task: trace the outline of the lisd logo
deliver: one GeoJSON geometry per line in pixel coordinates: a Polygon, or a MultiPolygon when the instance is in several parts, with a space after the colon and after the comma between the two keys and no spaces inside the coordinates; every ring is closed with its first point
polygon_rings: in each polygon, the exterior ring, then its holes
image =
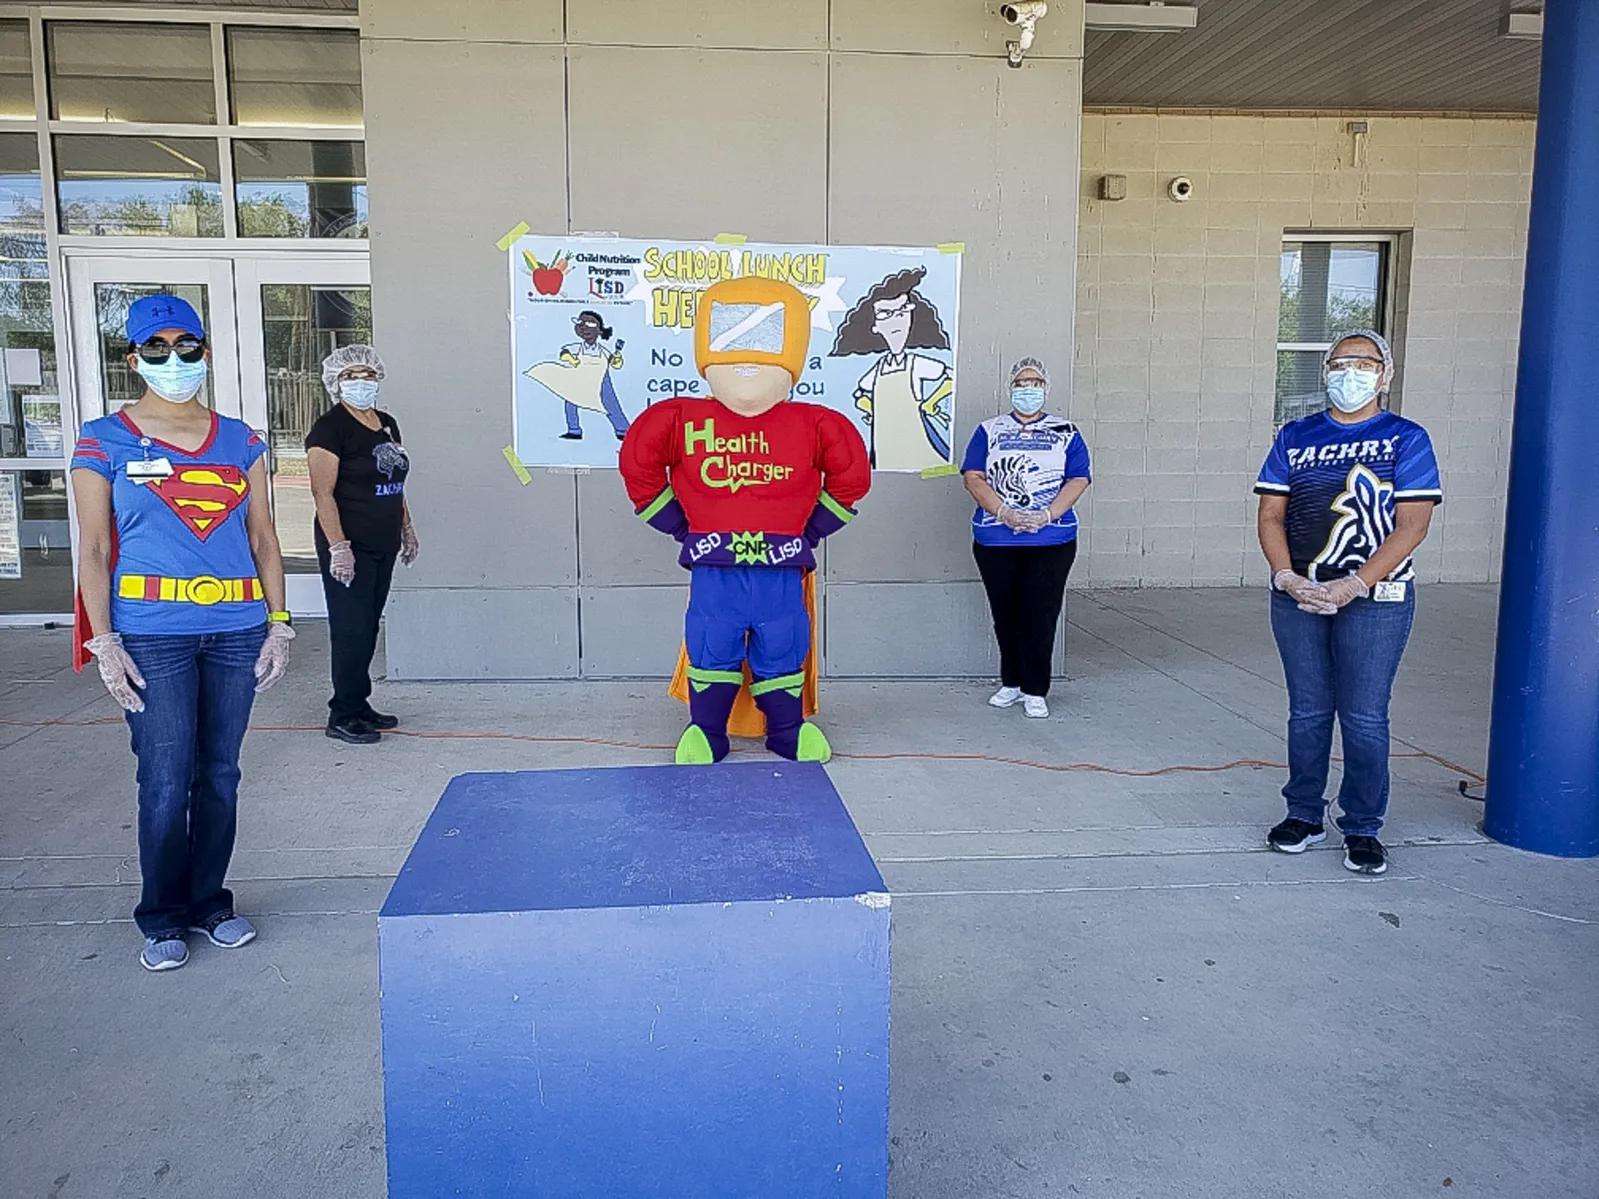
{"type": "Polygon", "coordinates": [[[711,488],[724,488],[734,493],[746,486],[767,484],[792,478],[795,468],[761,459],[770,454],[770,447],[763,433],[757,431],[728,438],[716,436],[713,418],[709,418],[699,428],[691,421],[685,424],[685,458],[704,453],[699,472],[702,483],[711,488]]]}
{"type": "Polygon", "coordinates": [[[588,289],[590,296],[601,299],[622,299],[628,287],[624,280],[604,277],[591,274],[588,281],[588,289]]]}

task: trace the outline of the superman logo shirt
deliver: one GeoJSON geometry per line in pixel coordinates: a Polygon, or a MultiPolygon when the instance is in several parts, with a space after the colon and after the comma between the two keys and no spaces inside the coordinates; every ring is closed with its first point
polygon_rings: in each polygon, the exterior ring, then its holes
{"type": "MultiPolygon", "coordinates": [[[[1385,410],[1362,422],[1345,425],[1323,412],[1290,423],[1280,430],[1255,485],[1255,493],[1287,496],[1286,532],[1294,570],[1312,580],[1327,581],[1358,571],[1394,529],[1397,503],[1412,500],[1442,503],[1443,497],[1438,466],[1429,436],[1421,425],[1385,410]]],[[[1407,558],[1389,577],[1397,581],[1414,578],[1413,560],[1407,558]]]]}
{"type": "Polygon", "coordinates": [[[117,552],[112,581],[112,626],[117,632],[180,635],[234,631],[262,624],[266,614],[245,524],[250,501],[249,469],[267,450],[262,438],[242,422],[212,414],[209,437],[193,453],[144,435],[128,417],[120,413],[84,424],[72,459],[71,468],[91,470],[110,481],[117,552]],[[157,478],[144,463],[168,462],[171,472],[157,478]],[[131,479],[128,464],[138,464],[131,479]]]}

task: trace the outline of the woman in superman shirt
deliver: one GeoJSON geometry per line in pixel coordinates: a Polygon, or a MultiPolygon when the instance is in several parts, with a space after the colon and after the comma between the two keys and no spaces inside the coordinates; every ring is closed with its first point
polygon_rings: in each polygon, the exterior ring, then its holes
{"type": "Polygon", "coordinates": [[[71,464],[80,549],[80,646],[95,657],[105,686],[125,711],[138,766],[138,842],[143,891],[133,917],[146,940],[139,960],[149,970],[172,970],[187,962],[186,934],[202,933],[215,945],[236,949],[255,938],[255,929],[235,911],[224,881],[234,843],[240,751],[255,693],[272,685],[284,672],[293,631],[288,622],[280,551],[266,502],[265,443],[241,421],[217,416],[196,400],[210,364],[203,325],[191,305],[168,294],[136,300],[127,315],[128,363],[146,385],[142,397],[119,412],[84,424],[71,464]]]}

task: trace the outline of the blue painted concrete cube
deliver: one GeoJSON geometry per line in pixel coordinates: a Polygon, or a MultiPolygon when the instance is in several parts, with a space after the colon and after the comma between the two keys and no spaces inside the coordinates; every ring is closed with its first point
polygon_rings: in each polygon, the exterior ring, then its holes
{"type": "Polygon", "coordinates": [[[653,767],[463,775],[451,781],[390,891],[379,921],[389,1192],[394,1199],[449,1196],[875,1197],[886,1195],[889,1020],[889,904],[882,878],[824,770],[817,765],[763,762],[703,768],[653,767]]]}

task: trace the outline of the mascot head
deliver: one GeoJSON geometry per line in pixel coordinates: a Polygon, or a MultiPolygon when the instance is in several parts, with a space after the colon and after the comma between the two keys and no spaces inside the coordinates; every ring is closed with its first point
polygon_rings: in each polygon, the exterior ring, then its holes
{"type": "Polygon", "coordinates": [[[745,277],[712,284],[698,299],[695,321],[696,365],[717,399],[729,409],[743,416],[758,416],[787,399],[803,370],[809,346],[810,326],[809,302],[801,291],[790,284],[756,277],[745,277]]]}

